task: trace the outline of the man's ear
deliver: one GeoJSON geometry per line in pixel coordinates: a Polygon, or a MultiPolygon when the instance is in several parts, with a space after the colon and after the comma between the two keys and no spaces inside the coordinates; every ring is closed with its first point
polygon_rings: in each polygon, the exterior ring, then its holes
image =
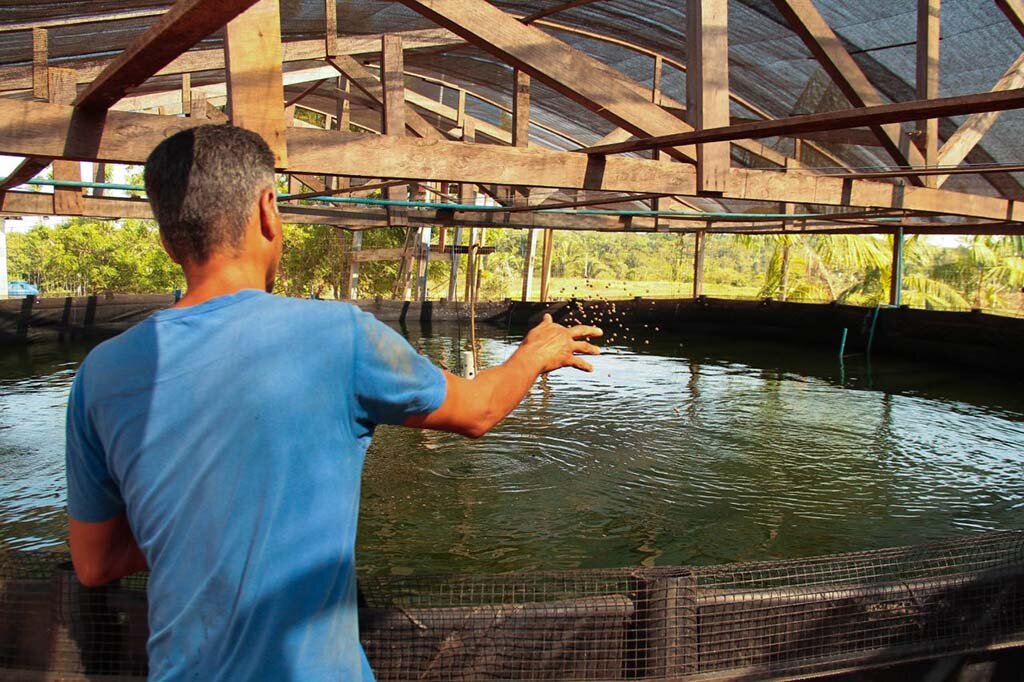
{"type": "Polygon", "coordinates": [[[272,242],[280,239],[282,235],[282,225],[280,215],[277,206],[276,192],[271,188],[266,188],[261,193],[259,197],[258,203],[261,233],[265,240],[272,242]]]}

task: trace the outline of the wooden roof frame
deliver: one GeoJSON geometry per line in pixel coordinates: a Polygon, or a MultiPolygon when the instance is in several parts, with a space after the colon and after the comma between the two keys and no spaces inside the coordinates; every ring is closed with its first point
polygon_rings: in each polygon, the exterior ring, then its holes
{"type": "MultiPolygon", "coordinates": [[[[360,86],[365,97],[379,105],[384,86],[355,56],[379,52],[380,38],[326,34],[325,39],[284,42],[270,32],[281,56],[255,65],[282,92],[281,116],[255,112],[257,106],[267,109],[265,96],[232,93],[232,118],[270,138],[283,170],[310,175],[375,178],[381,183],[443,181],[475,184],[493,193],[495,187],[546,188],[543,198],[556,189],[610,192],[610,197],[555,203],[563,208],[631,201],[694,197],[897,211],[906,216],[952,216],[972,220],[959,228],[930,223],[927,229],[1003,230],[1002,234],[1019,234],[1024,220],[1024,203],[1012,198],[958,193],[924,186],[938,171],[924,166],[921,151],[899,139],[894,123],[965,113],[973,114],[937,153],[937,159],[957,163],[981,139],[1000,109],[1024,107],[1024,54],[990,92],[955,98],[886,103],[851,60],[809,0],[771,0],[856,108],[787,119],[738,122],[695,128],[676,115],[686,108],[659,93],[657,76],[653,92],[540,28],[585,32],[546,19],[556,12],[596,1],[568,1],[525,17],[503,12],[483,0],[398,0],[401,4],[435,21],[440,29],[405,32],[404,50],[447,49],[469,44],[542,82],[639,139],[576,152],[541,149],[508,143],[479,145],[452,139],[406,106],[417,97],[407,91],[404,121],[415,137],[357,135],[349,132],[285,127],[281,63],[320,60],[360,86]],[[818,172],[755,141],[756,136],[802,135],[856,125],[871,127],[914,186],[818,172]],[[723,166],[720,181],[710,189],[698,183],[698,145],[727,141],[775,166],[767,170],[723,166]],[[651,148],[667,152],[673,161],[613,156],[651,148]]],[[[11,189],[53,159],[141,163],[154,145],[173,132],[205,120],[116,111],[116,103],[152,76],[194,73],[228,67],[225,82],[231,83],[234,69],[222,50],[189,50],[206,36],[272,0],[180,0],[120,56],[102,63],[92,59],[79,74],[87,83],[72,105],[0,97],[0,153],[26,156],[25,166],[0,187],[0,212],[31,213],[48,209],[46,198],[29,199],[11,189]]],[[[529,229],[724,230],[758,229],[703,216],[688,225],[686,216],[668,216],[670,227],[647,215],[616,216],[537,213],[550,206],[540,203],[513,206],[507,212],[409,210],[444,225],[467,221],[529,229]]],[[[125,212],[129,218],[139,216],[138,201],[84,196],[83,216],[125,212]]],[[[291,216],[318,214],[337,226],[362,229],[353,216],[376,216],[377,211],[327,208],[306,211],[290,206],[291,216]]],[[[33,84],[22,67],[0,67],[0,91],[33,84]]],[[[1024,31],[1018,0],[995,0],[1007,16],[1024,31]]],[[[867,221],[860,225],[838,224],[839,228],[873,232],[892,231],[883,224],[867,221]]],[[[142,10],[109,16],[110,21],[151,15],[142,10]]],[[[451,112],[421,100],[421,107],[450,118],[451,112]]],[[[755,104],[740,102],[755,114],[767,117],[755,104]]],[[[654,55],[656,68],[670,61],[654,55]]],[[[459,109],[455,122],[468,118],[459,109]]]]}

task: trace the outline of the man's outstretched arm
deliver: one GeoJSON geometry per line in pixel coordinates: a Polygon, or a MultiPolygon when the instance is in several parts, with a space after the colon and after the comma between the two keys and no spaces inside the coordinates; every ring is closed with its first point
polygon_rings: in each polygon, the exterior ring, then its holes
{"type": "Polygon", "coordinates": [[[78,521],[69,517],[69,540],[73,565],[81,584],[91,587],[100,586],[136,572],[147,570],[147,563],[133,535],[125,514],[121,514],[109,520],[96,523],[78,521]]]}
{"type": "Polygon", "coordinates": [[[590,372],[593,367],[579,355],[596,355],[601,351],[585,339],[601,336],[603,332],[597,327],[581,325],[568,328],[553,322],[550,315],[545,314],[542,322],[530,331],[516,352],[502,365],[482,371],[471,381],[446,372],[447,390],[445,400],[438,409],[427,415],[411,417],[403,423],[409,427],[448,431],[475,438],[480,437],[505,418],[523,399],[539,375],[564,367],[571,367],[590,372]]]}

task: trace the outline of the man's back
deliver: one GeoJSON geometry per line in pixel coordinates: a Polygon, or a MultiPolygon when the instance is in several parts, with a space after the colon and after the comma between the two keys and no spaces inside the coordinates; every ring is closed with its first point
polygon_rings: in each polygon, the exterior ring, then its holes
{"type": "Polygon", "coordinates": [[[395,423],[437,409],[446,396],[444,376],[387,328],[349,305],[282,299],[252,289],[190,307],[164,311],[93,351],[81,369],[72,392],[68,429],[69,512],[78,521],[103,521],[125,510],[134,534],[152,570],[150,581],[151,679],[357,679],[366,668],[358,638],[353,561],[361,466],[375,423],[395,423]]]}

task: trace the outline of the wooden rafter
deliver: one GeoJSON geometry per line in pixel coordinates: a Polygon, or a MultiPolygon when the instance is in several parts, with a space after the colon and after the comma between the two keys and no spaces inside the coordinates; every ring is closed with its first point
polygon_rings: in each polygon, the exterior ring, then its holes
{"type": "MultiPolygon", "coordinates": [[[[855,107],[878,106],[884,104],[884,100],[817,9],[811,0],[772,0],[772,2],[840,90],[855,107]]],[[[904,145],[902,132],[899,126],[894,124],[883,124],[873,128],[882,144],[898,165],[917,167],[924,165],[924,158],[913,145],[904,145]]],[[[920,179],[912,177],[910,181],[921,185],[920,179]]]]}
{"type": "Polygon", "coordinates": [[[565,11],[578,7],[598,2],[603,0],[569,0],[545,9],[540,10],[522,18],[522,23],[529,24],[540,19],[565,11]]]}
{"type": "MultiPolygon", "coordinates": [[[[727,0],[688,0],[687,18],[688,62],[686,95],[689,122],[698,130],[729,125],[729,74],[728,63],[727,0]]],[[[699,193],[721,193],[727,184],[730,161],[729,144],[713,142],[697,145],[697,188],[699,193]]]]}
{"type": "MultiPolygon", "coordinates": [[[[402,4],[434,21],[488,53],[494,55],[610,121],[638,135],[648,136],[689,130],[689,126],[650,101],[649,93],[609,66],[530,25],[526,25],[483,0],[398,0],[402,4]]],[[[695,152],[691,149],[668,149],[667,153],[682,160],[695,161],[695,152]]]]}
{"type": "MultiPolygon", "coordinates": [[[[291,171],[418,181],[429,179],[505,185],[692,195],[695,190],[695,172],[689,165],[620,157],[595,158],[579,153],[384,136],[291,127],[286,132],[291,171]]],[[[0,153],[141,164],[155,145],[178,130],[197,125],[203,121],[110,111],[98,136],[81,134],[91,129],[68,106],[0,99],[0,153]]],[[[1000,198],[861,180],[823,177],[819,175],[732,168],[725,198],[909,210],[1000,220],[1024,220],[1024,204],[1000,198]]]]}
{"type": "Polygon", "coordinates": [[[1020,0],[995,0],[996,4],[1018,31],[1024,36],[1024,3],[1020,0]]]}
{"type": "MultiPolygon", "coordinates": [[[[973,113],[943,145],[937,154],[937,163],[941,168],[960,164],[981,140],[998,119],[1001,112],[997,111],[973,113]]],[[[992,92],[1004,91],[1024,87],[1024,53],[1022,53],[999,81],[994,85],[992,92]]],[[[935,187],[941,187],[949,176],[940,174],[936,176],[935,187]]]]}
{"type": "MultiPolygon", "coordinates": [[[[194,72],[225,69],[223,49],[193,49],[183,53],[157,72],[155,76],[168,76],[194,72]]],[[[465,44],[463,40],[442,29],[433,28],[399,32],[407,50],[424,49],[440,45],[465,44]]],[[[323,39],[286,41],[282,45],[283,63],[322,59],[326,57],[323,39]]],[[[79,85],[89,83],[113,63],[113,58],[62,59],[57,65],[77,70],[79,85]]],[[[2,66],[0,70],[0,91],[24,90],[33,87],[32,66],[2,66]]],[[[367,55],[378,49],[382,36],[378,35],[339,36],[337,44],[338,54],[367,55]]]]}
{"type": "Polygon", "coordinates": [[[1020,108],[1024,107],[1024,87],[1015,89],[930,100],[887,104],[763,121],[759,121],[704,130],[593,147],[583,150],[590,154],[619,154],[679,145],[791,134],[802,132],[840,129],[849,127],[874,126],[916,120],[927,117],[942,117],[1020,108]]]}
{"type": "Polygon", "coordinates": [[[179,0],[149,29],[108,65],[76,99],[75,105],[90,109],[107,109],[131,90],[159,72],[177,57],[259,1],[257,0],[179,0]]]}
{"type": "MultiPolygon", "coordinates": [[[[917,37],[916,94],[919,100],[936,99],[939,95],[939,57],[941,14],[941,0],[918,0],[917,7],[918,18],[917,37]]],[[[917,132],[925,166],[932,167],[937,163],[938,153],[938,118],[930,118],[917,121],[917,132]]],[[[924,181],[925,186],[936,187],[935,177],[927,176],[924,181]]]]}

